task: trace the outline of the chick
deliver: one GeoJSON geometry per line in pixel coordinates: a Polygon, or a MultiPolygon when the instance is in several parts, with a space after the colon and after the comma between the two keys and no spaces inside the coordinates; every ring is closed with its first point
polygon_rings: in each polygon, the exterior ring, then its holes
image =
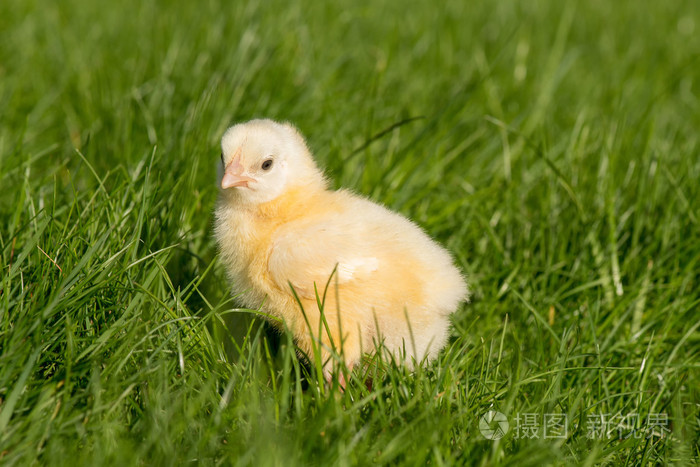
{"type": "Polygon", "coordinates": [[[359,362],[364,352],[371,352],[379,341],[398,359],[404,355],[407,363],[433,359],[447,341],[449,328],[449,316],[467,297],[467,286],[449,253],[406,218],[347,190],[331,191],[302,137],[293,125],[266,120],[253,120],[229,128],[222,138],[219,182],[221,188],[215,211],[215,234],[223,263],[235,291],[245,306],[263,311],[285,323],[301,350],[312,357],[314,345],[321,348],[326,378],[330,380],[332,368],[330,348],[338,348],[348,368],[359,362]]]}

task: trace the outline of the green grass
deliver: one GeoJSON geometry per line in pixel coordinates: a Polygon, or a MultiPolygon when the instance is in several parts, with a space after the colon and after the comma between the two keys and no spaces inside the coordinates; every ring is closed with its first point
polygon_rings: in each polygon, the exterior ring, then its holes
{"type": "Polygon", "coordinates": [[[446,465],[645,464],[698,462],[700,410],[700,5],[696,2],[517,1],[489,2],[279,2],[119,2],[6,0],[0,8],[0,464],[309,464],[313,465],[387,463],[446,465]],[[298,362],[290,336],[274,334],[253,312],[236,308],[211,235],[218,142],[227,125],[257,116],[291,121],[299,126],[334,186],[349,187],[412,218],[451,250],[470,281],[474,299],[454,315],[453,339],[437,361],[413,374],[386,361],[370,369],[374,386],[367,390],[358,371],[344,394],[326,386],[314,370],[298,362]],[[517,416],[563,414],[570,425],[564,439],[516,438],[514,428],[500,441],[485,440],[478,431],[479,418],[493,408],[507,415],[513,428],[517,416]],[[636,436],[586,437],[590,419],[598,415],[639,414],[636,436]],[[646,417],[664,413],[669,422],[652,430],[646,417]]]}

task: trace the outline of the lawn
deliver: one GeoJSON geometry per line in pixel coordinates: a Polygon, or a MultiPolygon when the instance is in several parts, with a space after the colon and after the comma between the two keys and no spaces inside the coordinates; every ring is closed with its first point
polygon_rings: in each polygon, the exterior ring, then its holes
{"type": "Polygon", "coordinates": [[[305,2],[65,1],[3,0],[0,8],[0,465],[179,465],[183,464],[308,465],[426,464],[439,465],[684,464],[698,462],[700,440],[700,2],[592,1],[305,2]],[[255,117],[289,120],[299,127],[334,187],[347,187],[410,217],[450,250],[469,279],[473,299],[454,314],[451,342],[436,361],[412,373],[394,362],[380,362],[355,371],[345,393],[326,385],[313,367],[298,361],[290,335],[276,333],[252,310],[239,309],[218,258],[212,230],[220,136],[229,125],[255,117]]]}

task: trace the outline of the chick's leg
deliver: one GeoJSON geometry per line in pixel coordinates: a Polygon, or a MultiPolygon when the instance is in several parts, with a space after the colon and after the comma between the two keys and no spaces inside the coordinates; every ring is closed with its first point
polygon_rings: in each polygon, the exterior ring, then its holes
{"type": "Polygon", "coordinates": [[[347,331],[353,328],[351,323],[344,318],[341,322],[338,316],[324,316],[322,321],[320,312],[318,315],[308,316],[309,322],[305,333],[298,333],[297,345],[305,352],[309,359],[314,359],[320,356],[323,368],[324,379],[331,384],[336,373],[340,384],[344,388],[354,363],[360,360],[361,352],[360,339],[356,332],[352,333],[347,331]]]}

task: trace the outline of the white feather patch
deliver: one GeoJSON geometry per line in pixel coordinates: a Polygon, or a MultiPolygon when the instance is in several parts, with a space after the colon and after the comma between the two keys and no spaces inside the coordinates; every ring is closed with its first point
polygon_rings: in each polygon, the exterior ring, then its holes
{"type": "Polygon", "coordinates": [[[340,283],[352,280],[354,277],[366,275],[377,270],[379,263],[377,257],[368,257],[342,261],[338,263],[337,269],[338,279],[340,283]]]}

